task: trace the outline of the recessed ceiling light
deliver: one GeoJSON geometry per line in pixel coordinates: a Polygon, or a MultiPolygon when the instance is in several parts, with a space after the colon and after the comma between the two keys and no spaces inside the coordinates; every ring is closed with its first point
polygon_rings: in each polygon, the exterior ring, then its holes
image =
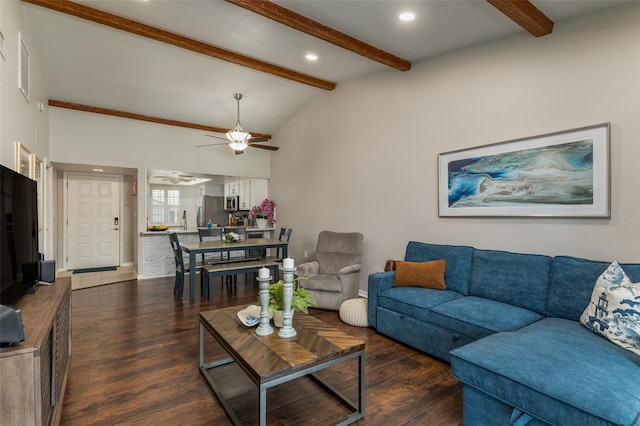
{"type": "Polygon", "coordinates": [[[105,171],[101,168],[93,168],[92,170],[95,172],[102,172],[105,171]]]}
{"type": "Polygon", "coordinates": [[[315,54],[313,53],[309,53],[305,56],[307,60],[312,61],[316,61],[318,58],[319,57],[315,54]]]}
{"type": "Polygon", "coordinates": [[[412,12],[410,12],[406,11],[408,12],[403,12],[398,15],[398,19],[404,22],[409,22],[414,20],[415,18],[415,14],[412,12]]]}

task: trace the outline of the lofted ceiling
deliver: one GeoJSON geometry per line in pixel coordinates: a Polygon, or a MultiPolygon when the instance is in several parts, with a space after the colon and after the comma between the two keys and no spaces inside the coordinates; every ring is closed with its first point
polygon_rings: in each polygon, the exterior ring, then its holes
{"type": "Polygon", "coordinates": [[[70,108],[93,107],[95,112],[131,114],[138,119],[164,119],[185,125],[197,124],[207,131],[225,131],[235,125],[236,115],[234,93],[241,92],[241,125],[253,134],[271,134],[315,97],[347,81],[366,74],[383,71],[411,73],[400,69],[443,53],[506,36],[534,32],[548,20],[557,27],[566,19],[624,3],[617,0],[534,0],[530,3],[519,0],[295,0],[271,2],[256,0],[98,0],[71,2],[56,0],[22,0],[36,56],[44,72],[50,104],[70,108]],[[403,11],[412,11],[417,16],[413,22],[401,22],[396,16],[403,11]],[[359,54],[313,35],[363,51],[359,54]],[[308,52],[319,57],[314,63],[304,58],[308,52]],[[277,15],[277,21],[262,15],[268,13],[277,15]]]}

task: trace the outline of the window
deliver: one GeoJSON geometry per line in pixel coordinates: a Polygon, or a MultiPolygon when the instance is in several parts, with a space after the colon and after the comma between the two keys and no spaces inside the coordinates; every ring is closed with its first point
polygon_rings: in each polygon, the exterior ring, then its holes
{"type": "Polygon", "coordinates": [[[153,224],[180,225],[181,220],[180,213],[180,191],[176,189],[152,189],[151,193],[152,197],[152,209],[151,220],[153,224]]]}

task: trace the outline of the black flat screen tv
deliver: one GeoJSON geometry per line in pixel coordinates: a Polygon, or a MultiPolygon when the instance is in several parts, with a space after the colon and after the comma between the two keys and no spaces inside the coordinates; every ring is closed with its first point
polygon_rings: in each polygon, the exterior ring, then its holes
{"type": "Polygon", "coordinates": [[[0,255],[0,305],[12,305],[25,293],[33,292],[38,281],[39,250],[38,245],[38,234],[37,183],[30,179],[0,164],[0,242],[1,246],[0,255]]]}

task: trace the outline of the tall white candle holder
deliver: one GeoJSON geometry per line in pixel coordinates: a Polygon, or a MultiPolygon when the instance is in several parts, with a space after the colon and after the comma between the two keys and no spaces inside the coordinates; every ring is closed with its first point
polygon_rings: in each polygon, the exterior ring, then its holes
{"type": "Polygon", "coordinates": [[[269,305],[269,285],[271,278],[269,269],[262,267],[264,268],[259,269],[257,279],[259,282],[259,297],[261,308],[259,324],[256,330],[256,335],[263,336],[271,335],[274,331],[270,324],[269,305]]]}
{"type": "Polygon", "coordinates": [[[283,312],[283,327],[278,330],[278,335],[283,338],[290,338],[296,336],[297,332],[292,326],[293,313],[291,307],[293,292],[293,274],[295,271],[294,260],[290,258],[283,259],[283,305],[284,303],[283,312]]]}

